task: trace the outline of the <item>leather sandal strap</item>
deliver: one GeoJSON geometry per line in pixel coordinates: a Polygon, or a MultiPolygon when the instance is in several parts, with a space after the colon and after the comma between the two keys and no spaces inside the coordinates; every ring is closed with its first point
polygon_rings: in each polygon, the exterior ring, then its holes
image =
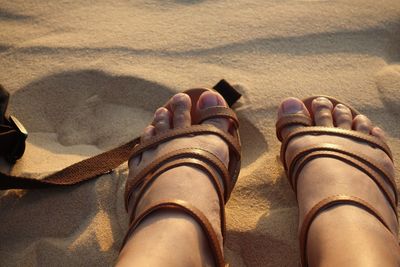
{"type": "Polygon", "coordinates": [[[301,114],[289,114],[287,115],[283,115],[276,123],[276,135],[278,139],[278,140],[282,142],[283,138],[281,134],[282,130],[286,127],[293,125],[313,126],[313,121],[310,116],[308,116],[301,114]]]}
{"type": "MultiPolygon", "coordinates": [[[[105,174],[109,173],[123,163],[139,153],[145,150],[145,144],[140,145],[140,138],[136,138],[118,147],[79,162],[40,179],[28,177],[14,176],[0,172],[0,190],[17,189],[34,189],[75,185],[92,179],[105,174]]],[[[213,130],[211,125],[196,125],[187,132],[187,129],[181,131],[178,135],[184,136],[194,134],[201,134],[202,129],[206,133],[218,135],[227,142],[230,147],[231,159],[229,168],[233,181],[236,181],[240,167],[240,142],[237,133],[229,134],[220,131],[215,127],[213,130]]],[[[231,107],[242,95],[234,89],[228,82],[222,80],[213,88],[223,96],[231,107]]],[[[3,150],[13,142],[8,142],[7,135],[14,142],[18,133],[9,126],[0,123],[0,140],[3,150]]],[[[212,89],[201,88],[184,91],[192,98],[192,102],[195,103],[203,92],[212,89]]],[[[160,142],[168,141],[176,136],[164,136],[156,142],[160,142]]]]}
{"type": "MultiPolygon", "coordinates": [[[[324,144],[302,148],[291,152],[291,157],[284,163],[289,177],[292,177],[293,171],[298,164],[299,160],[309,156],[313,152],[319,151],[322,152],[329,151],[341,153],[345,156],[344,160],[347,160],[348,156],[369,166],[371,168],[380,173],[388,184],[389,184],[393,192],[397,192],[395,179],[393,173],[388,173],[384,165],[377,161],[363,154],[357,154],[352,152],[347,148],[340,145],[330,144],[326,143],[328,144],[324,144]]],[[[295,184],[295,179],[290,179],[290,182],[294,189],[296,188],[295,184]]]]}
{"type": "Polygon", "coordinates": [[[94,178],[95,177],[109,173],[123,163],[128,159],[134,146],[140,142],[139,138],[137,138],[123,145],[79,162],[45,177],[42,179],[14,176],[6,174],[0,172],[0,190],[15,189],[27,189],[44,188],[75,185],[94,178]]]}
{"type": "Polygon", "coordinates": [[[141,213],[130,225],[122,244],[121,251],[124,246],[128,240],[131,235],[141,222],[145,219],[150,215],[158,211],[162,210],[166,210],[170,211],[173,210],[182,212],[187,214],[193,218],[201,227],[205,235],[212,252],[214,259],[215,265],[221,267],[225,266],[223,253],[217,236],[211,224],[204,214],[198,209],[185,201],[179,200],[164,200],[156,203],[151,206],[141,213]]]}
{"type": "Polygon", "coordinates": [[[197,121],[194,122],[194,124],[200,124],[204,121],[208,119],[217,118],[223,118],[230,119],[233,123],[236,128],[240,127],[239,126],[239,122],[236,113],[231,109],[226,107],[220,106],[214,106],[216,107],[211,107],[201,110],[198,112],[197,121]]]}
{"type": "Polygon", "coordinates": [[[300,243],[301,259],[301,263],[302,267],[308,267],[307,258],[307,252],[306,250],[307,238],[310,227],[315,218],[323,211],[333,206],[338,205],[353,205],[361,208],[365,210],[378,219],[385,227],[389,232],[395,235],[398,234],[392,232],[390,228],[381,215],[374,207],[364,200],[360,198],[352,196],[342,195],[335,195],[326,198],[317,203],[306,215],[301,226],[300,231],[300,243]]]}
{"type": "Polygon", "coordinates": [[[141,153],[150,148],[155,147],[162,143],[178,137],[198,135],[209,134],[213,134],[218,136],[222,138],[228,145],[233,154],[236,158],[234,160],[240,161],[241,155],[241,148],[240,144],[236,138],[212,125],[191,125],[193,126],[182,128],[169,130],[156,136],[149,140],[141,143],[134,148],[131,155],[131,158],[141,153]]]}
{"type": "Polygon", "coordinates": [[[391,181],[390,175],[389,175],[384,171],[382,166],[378,167],[371,161],[365,157],[360,157],[343,149],[332,148],[331,151],[325,147],[304,150],[298,153],[288,171],[288,176],[296,195],[297,195],[297,182],[301,172],[305,165],[312,160],[318,158],[335,158],[360,170],[371,178],[375,183],[388,201],[395,215],[397,215],[397,203],[398,199],[397,192],[395,185],[388,183],[390,190],[385,182],[386,181],[391,181]]]}
{"type": "Polygon", "coordinates": [[[203,162],[207,165],[212,167],[220,176],[223,182],[222,187],[219,183],[219,178],[218,181],[218,185],[223,189],[225,202],[227,202],[229,198],[230,192],[232,188],[232,182],[231,177],[227,169],[222,161],[216,156],[210,152],[199,148],[184,148],[186,149],[181,149],[170,152],[156,159],[151,163],[149,164],[134,177],[128,180],[125,189],[125,206],[127,207],[130,196],[134,190],[140,186],[143,182],[146,177],[153,176],[155,172],[159,170],[165,164],[171,161],[181,158],[190,158],[197,159],[203,162]]]}
{"type": "Polygon", "coordinates": [[[373,136],[365,134],[355,131],[338,128],[325,127],[317,126],[309,127],[300,128],[294,131],[282,142],[281,151],[281,156],[285,155],[288,145],[293,138],[302,136],[307,135],[327,135],[343,137],[362,142],[369,144],[373,147],[378,148],[384,151],[389,157],[393,161],[392,153],[388,145],[379,139],[373,136]]]}
{"type": "MultiPolygon", "coordinates": [[[[135,216],[136,210],[140,200],[143,196],[146,191],[156,179],[160,175],[165,172],[171,169],[176,167],[183,166],[193,167],[198,169],[205,173],[210,179],[217,193],[219,201],[220,208],[221,228],[222,236],[225,237],[226,227],[225,211],[224,207],[225,203],[223,194],[223,190],[221,186],[219,181],[218,174],[206,163],[200,160],[193,158],[183,158],[179,159],[175,159],[174,161],[166,163],[159,169],[153,174],[149,174],[144,180],[142,184],[135,194],[135,198],[133,202],[132,210],[130,210],[131,214],[130,221],[131,222],[135,216]]],[[[190,177],[183,177],[187,179],[190,179],[190,177]]],[[[126,202],[129,203],[130,199],[126,202]]]]}

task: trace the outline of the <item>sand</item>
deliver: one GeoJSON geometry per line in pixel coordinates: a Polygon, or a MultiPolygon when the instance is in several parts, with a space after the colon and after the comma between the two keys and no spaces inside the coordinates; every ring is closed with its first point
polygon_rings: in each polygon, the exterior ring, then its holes
{"type": "MultiPolygon", "coordinates": [[[[129,140],[139,134],[152,117],[152,112],[174,93],[191,87],[202,86],[210,87],[224,77],[244,94],[237,109],[241,122],[244,163],[238,183],[227,206],[228,231],[225,254],[232,266],[297,266],[298,258],[296,202],[277,158],[280,145],[273,132],[277,106],[285,96],[304,97],[315,94],[333,95],[353,105],[386,130],[396,159],[400,159],[400,0],[306,1],[207,1],[203,0],[95,1],[54,1],[0,0],[0,82],[12,93],[11,110],[30,130],[25,157],[10,169],[3,162],[2,170],[9,169],[12,174],[40,177],[129,140]]],[[[66,189],[31,191],[12,191],[0,193],[0,266],[111,266],[116,259],[121,241],[127,229],[127,216],[123,207],[123,191],[128,169],[125,163],[111,174],[80,186],[66,189]]]]}

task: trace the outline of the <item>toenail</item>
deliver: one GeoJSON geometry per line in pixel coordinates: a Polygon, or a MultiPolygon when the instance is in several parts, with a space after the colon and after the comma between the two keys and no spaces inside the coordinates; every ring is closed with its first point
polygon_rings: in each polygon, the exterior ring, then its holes
{"type": "Polygon", "coordinates": [[[354,120],[358,122],[359,123],[369,121],[368,117],[364,116],[366,115],[359,114],[361,115],[357,115],[354,120]]]}
{"type": "Polygon", "coordinates": [[[323,97],[320,97],[316,99],[316,103],[317,102],[320,104],[324,104],[325,105],[329,104],[330,101],[327,99],[323,97]]]}
{"type": "Polygon", "coordinates": [[[154,120],[156,121],[163,120],[168,118],[168,110],[164,108],[157,110],[154,115],[154,120]]]}
{"type": "Polygon", "coordinates": [[[174,96],[173,96],[172,100],[172,104],[173,108],[187,108],[189,107],[190,99],[188,95],[183,93],[179,93],[174,96]]]}
{"type": "Polygon", "coordinates": [[[162,107],[160,108],[158,108],[155,113],[155,116],[161,116],[167,113],[168,111],[166,108],[162,107]]]}
{"type": "Polygon", "coordinates": [[[347,110],[347,107],[345,105],[341,104],[337,104],[336,107],[337,109],[346,110],[347,110]]]}
{"type": "Polygon", "coordinates": [[[297,113],[303,110],[303,105],[299,101],[290,99],[283,102],[282,107],[284,113],[297,113]]]}
{"type": "Polygon", "coordinates": [[[154,131],[154,126],[147,126],[144,131],[145,135],[152,135],[154,131]]]}
{"type": "Polygon", "coordinates": [[[208,107],[215,106],[219,105],[218,96],[215,94],[211,92],[207,93],[202,97],[202,101],[199,103],[199,107],[202,109],[208,107]]]}
{"type": "Polygon", "coordinates": [[[384,132],[381,128],[377,127],[374,127],[373,130],[374,132],[380,135],[384,136],[384,132]]]}
{"type": "Polygon", "coordinates": [[[174,103],[185,102],[188,97],[188,95],[183,93],[179,93],[175,95],[174,95],[172,99],[174,103]]]}
{"type": "Polygon", "coordinates": [[[321,97],[317,97],[313,102],[317,105],[313,107],[319,109],[317,110],[324,109],[328,109],[332,110],[333,106],[333,104],[327,98],[321,97]]]}

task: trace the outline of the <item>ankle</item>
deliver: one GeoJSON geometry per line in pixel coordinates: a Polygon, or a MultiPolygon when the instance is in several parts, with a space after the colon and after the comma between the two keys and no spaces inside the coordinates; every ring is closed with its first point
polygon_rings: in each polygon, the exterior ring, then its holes
{"type": "Polygon", "coordinates": [[[309,266],[399,266],[400,260],[400,256],[397,242],[395,237],[373,216],[366,211],[358,207],[350,205],[337,205],[319,214],[312,224],[309,231],[307,242],[307,254],[309,266]]]}
{"type": "Polygon", "coordinates": [[[154,203],[161,202],[167,199],[176,199],[188,202],[189,203],[200,210],[207,218],[210,222],[222,244],[221,223],[221,210],[223,206],[221,207],[219,199],[213,184],[208,176],[200,170],[192,167],[184,166],[171,169],[157,177],[138,201],[135,215],[137,216],[154,203]]]}
{"type": "Polygon", "coordinates": [[[120,254],[119,259],[124,259],[118,262],[117,266],[212,266],[213,262],[213,257],[209,250],[209,246],[202,230],[196,221],[188,215],[184,213],[173,211],[161,211],[151,215],[139,225],[126,244],[120,254]]]}

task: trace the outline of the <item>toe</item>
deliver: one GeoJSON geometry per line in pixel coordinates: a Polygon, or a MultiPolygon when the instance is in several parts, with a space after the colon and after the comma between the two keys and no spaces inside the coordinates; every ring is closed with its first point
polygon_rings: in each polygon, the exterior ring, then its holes
{"type": "Polygon", "coordinates": [[[352,126],[352,122],[353,120],[351,111],[349,108],[342,104],[337,104],[339,105],[336,105],[333,111],[333,117],[335,126],[341,128],[345,129],[350,130],[352,126]]]}
{"type": "Polygon", "coordinates": [[[362,115],[358,115],[354,118],[353,123],[353,129],[360,132],[367,134],[369,134],[371,130],[372,126],[372,124],[371,122],[366,116],[362,115]]]}
{"type": "Polygon", "coordinates": [[[386,137],[386,134],[385,133],[381,128],[377,127],[373,127],[371,131],[371,135],[372,135],[379,138],[384,141],[385,141],[386,137]]]}
{"type": "Polygon", "coordinates": [[[191,107],[191,100],[189,96],[187,94],[183,93],[179,93],[172,97],[172,98],[170,102],[173,114],[172,116],[173,118],[173,127],[176,128],[180,128],[187,127],[191,126],[191,113],[190,115],[191,107]]]}
{"type": "Polygon", "coordinates": [[[333,119],[332,115],[333,105],[330,100],[324,97],[319,97],[315,99],[314,99],[312,103],[312,112],[313,110],[315,124],[318,126],[333,127],[333,119]]]}
{"type": "MultiPolygon", "coordinates": [[[[278,120],[282,117],[286,115],[295,114],[300,114],[308,116],[310,116],[310,115],[307,109],[302,101],[296,98],[291,97],[282,101],[278,110],[278,120]]],[[[293,131],[300,127],[303,127],[303,125],[291,125],[282,129],[281,133],[280,133],[283,138],[284,139],[293,131]]]]}
{"type": "Polygon", "coordinates": [[[152,125],[150,125],[145,128],[141,137],[141,140],[146,141],[151,139],[155,134],[155,127],[152,125]]]}
{"type": "MultiPolygon", "coordinates": [[[[218,106],[222,106],[226,107],[227,105],[225,101],[221,95],[217,93],[210,91],[205,91],[207,92],[202,93],[198,101],[198,106],[197,108],[201,110],[204,109],[211,107],[218,106]]],[[[224,131],[228,131],[230,123],[228,119],[220,118],[213,118],[211,119],[206,120],[201,124],[211,124],[224,131]]]]}
{"type": "Polygon", "coordinates": [[[155,134],[164,132],[169,129],[171,128],[171,115],[169,111],[165,107],[161,107],[155,112],[154,119],[152,125],[154,125],[155,129],[155,134]]]}

